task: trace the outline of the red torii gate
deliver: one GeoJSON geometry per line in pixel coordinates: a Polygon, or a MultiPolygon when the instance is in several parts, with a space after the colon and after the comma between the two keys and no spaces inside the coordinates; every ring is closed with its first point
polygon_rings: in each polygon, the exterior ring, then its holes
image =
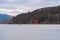
{"type": "Polygon", "coordinates": [[[38,20],[34,20],[34,24],[39,24],[38,20]]]}

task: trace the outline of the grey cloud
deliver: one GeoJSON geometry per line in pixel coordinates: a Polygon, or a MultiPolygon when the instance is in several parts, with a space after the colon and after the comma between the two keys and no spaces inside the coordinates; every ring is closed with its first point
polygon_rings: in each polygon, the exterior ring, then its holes
{"type": "Polygon", "coordinates": [[[8,1],[6,0],[4,1],[2,0],[2,4],[3,4],[5,4],[3,5],[8,4],[9,9],[11,7],[12,8],[17,6],[18,5],[28,7],[29,6],[38,8],[39,7],[50,6],[59,4],[59,1],[60,0],[13,0],[13,2],[9,2],[9,0],[8,1]],[[56,3],[57,1],[58,3],[56,3]],[[9,6],[10,4],[11,6],[9,6]],[[3,2],[4,2],[5,3],[3,3],[3,2]],[[14,6],[12,6],[12,5],[13,5],[14,6]]]}
{"type": "MultiPolygon", "coordinates": [[[[34,10],[42,7],[46,7],[53,6],[60,5],[60,0],[0,0],[0,6],[1,4],[0,9],[12,9],[10,10],[15,9],[20,9],[18,10],[24,9],[22,10],[27,11],[31,10],[29,11],[34,10]]],[[[11,15],[13,13],[12,11],[11,15]]],[[[16,13],[18,13],[17,11],[16,13]]]]}

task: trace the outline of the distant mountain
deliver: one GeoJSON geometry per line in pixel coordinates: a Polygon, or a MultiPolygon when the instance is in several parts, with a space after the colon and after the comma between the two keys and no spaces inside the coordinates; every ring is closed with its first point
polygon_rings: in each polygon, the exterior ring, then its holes
{"type": "Polygon", "coordinates": [[[12,16],[5,14],[0,14],[0,22],[4,22],[3,21],[12,19],[12,16]]]}
{"type": "Polygon", "coordinates": [[[60,24],[60,6],[56,6],[54,7],[49,7],[37,9],[31,12],[25,13],[20,14],[15,17],[13,17],[11,21],[8,23],[17,24],[34,24],[34,23],[37,19],[38,24],[60,24]]]}

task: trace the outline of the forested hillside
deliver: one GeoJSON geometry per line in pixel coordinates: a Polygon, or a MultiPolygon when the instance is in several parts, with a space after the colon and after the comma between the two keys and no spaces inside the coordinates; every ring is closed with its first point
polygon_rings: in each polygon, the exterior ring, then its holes
{"type": "Polygon", "coordinates": [[[60,24],[60,6],[55,6],[57,7],[47,7],[38,9],[31,12],[25,13],[20,14],[15,17],[11,18],[13,19],[8,22],[8,23],[13,24],[34,24],[34,20],[37,20],[38,22],[38,24],[60,24]]]}

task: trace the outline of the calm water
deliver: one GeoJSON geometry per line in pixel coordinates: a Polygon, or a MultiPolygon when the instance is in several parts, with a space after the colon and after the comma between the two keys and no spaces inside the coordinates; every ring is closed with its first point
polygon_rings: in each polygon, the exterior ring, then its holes
{"type": "Polygon", "coordinates": [[[0,40],[60,40],[60,25],[5,25],[1,24],[0,27],[0,40]]]}

